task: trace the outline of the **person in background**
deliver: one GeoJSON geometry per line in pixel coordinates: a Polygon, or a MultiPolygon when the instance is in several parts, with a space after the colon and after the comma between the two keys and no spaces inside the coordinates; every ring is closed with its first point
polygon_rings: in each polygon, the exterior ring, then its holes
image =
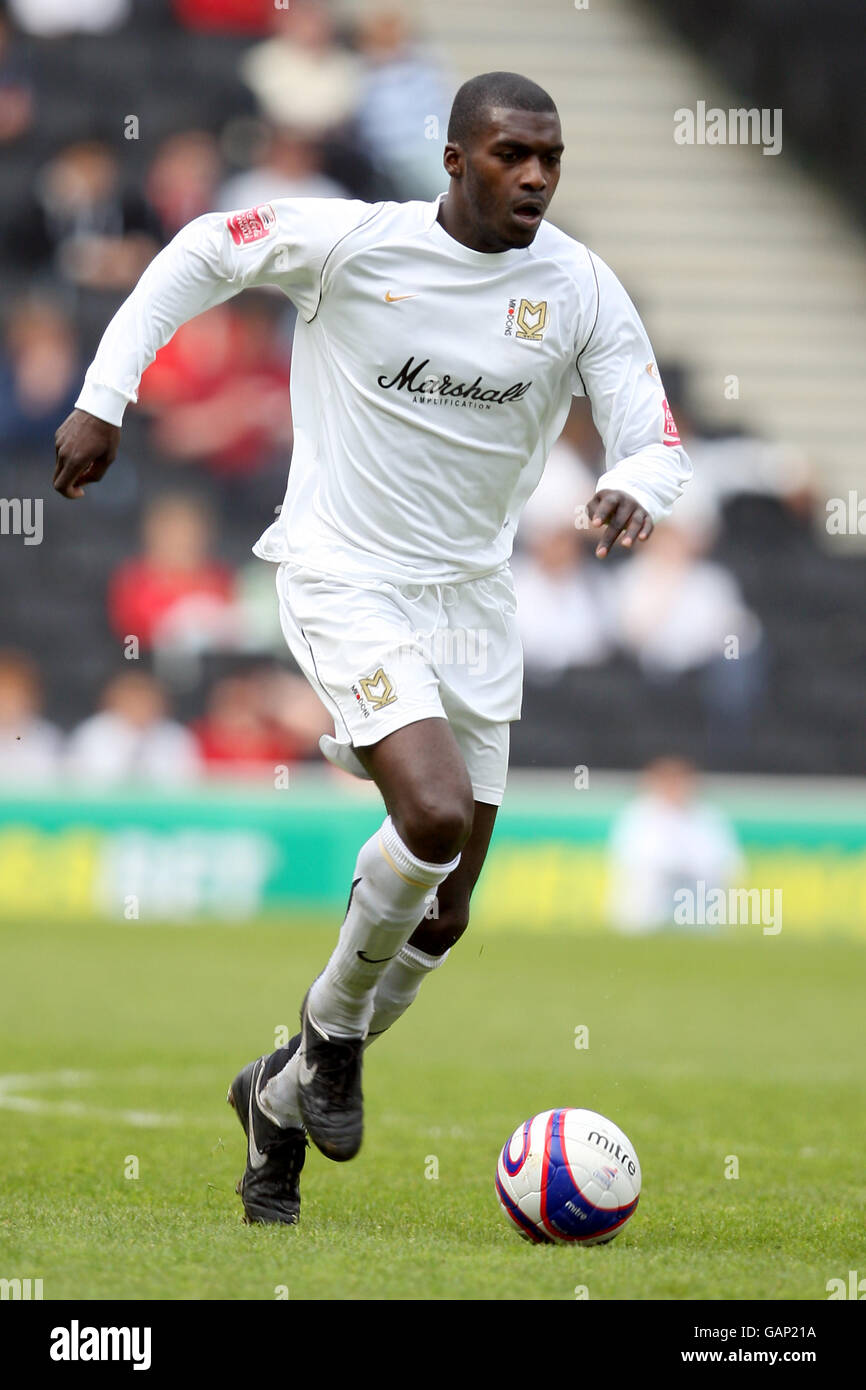
{"type": "Polygon", "coordinates": [[[329,728],[329,720],[320,702],[302,677],[260,669],[255,669],[222,678],[211,689],[205,716],[193,726],[201,756],[212,775],[274,780],[278,770],[317,753],[319,736],[329,728]]]}
{"type": "Polygon", "coordinates": [[[750,434],[734,433],[710,434],[701,423],[693,406],[688,373],[678,364],[663,364],[662,369],[669,405],[675,417],[680,436],[694,464],[694,487],[689,489],[678,521],[681,526],[692,520],[710,530],[719,524],[722,510],[729,501],[740,496],[759,496],[773,498],[782,507],[796,516],[809,515],[814,500],[815,486],[811,462],[803,449],[789,442],[762,439],[750,434]]]}
{"type": "Polygon", "coordinates": [[[406,15],[401,9],[390,4],[362,16],[357,29],[356,44],[363,63],[355,118],[361,140],[393,185],[396,198],[430,200],[443,190],[446,180],[441,162],[452,86],[441,67],[414,41],[406,15]]]}
{"type": "Polygon", "coordinates": [[[168,717],[166,697],[160,683],[143,669],[129,669],[114,677],[104,691],[100,711],[84,721],[71,734],[67,748],[66,767],[69,774],[83,783],[106,785],[144,783],[160,786],[170,786],[192,782],[200,775],[201,767],[196,740],[186,728],[168,717]]]}
{"type": "Polygon", "coordinates": [[[118,29],[129,19],[132,8],[131,0],[7,0],[7,6],[11,16],[24,33],[43,38],[55,38],[70,34],[83,34],[98,35],[118,29]]]}
{"type": "Polygon", "coordinates": [[[191,31],[237,35],[259,35],[267,33],[277,0],[173,0],[172,8],[177,22],[191,31]]]}
{"type": "MultiPolygon", "coordinates": [[[[232,514],[237,516],[247,502],[250,475],[266,473],[274,462],[283,476],[293,440],[287,385],[291,352],[282,330],[286,313],[284,298],[262,291],[249,293],[232,305],[220,305],[182,328],[160,352],[142,379],[139,400],[153,414],[153,441],[159,451],[177,462],[202,465],[212,477],[239,482],[232,514]]],[[[273,487],[273,497],[279,496],[279,488],[273,487]]]]}
{"type": "Polygon", "coordinates": [[[293,197],[330,198],[347,196],[347,190],[322,172],[320,147],[318,142],[309,132],[283,129],[267,129],[258,163],[229,178],[217,192],[213,209],[228,212],[270,202],[274,199],[293,197]]]}
{"type": "Polygon", "coordinates": [[[32,85],[26,63],[19,55],[10,24],[4,10],[0,7],[0,144],[9,145],[27,133],[32,126],[34,113],[34,101],[32,85]]]}
{"type": "Polygon", "coordinates": [[[149,168],[146,180],[147,198],[160,220],[165,238],[170,240],[188,221],[214,208],[222,167],[217,139],[207,131],[191,129],[172,134],[160,143],[149,168]]]}
{"type": "Polygon", "coordinates": [[[725,567],[705,557],[711,536],[693,523],[690,527],[668,522],[657,526],[654,547],[638,554],[633,565],[619,570],[613,586],[614,623],[621,647],[634,657],[647,675],[662,680],[693,670],[745,659],[756,650],[761,639],[761,625],[746,605],[737,580],[725,567]],[[733,638],[737,646],[725,650],[733,638]]]}
{"type": "Polygon", "coordinates": [[[136,636],[142,651],[161,645],[183,644],[187,633],[198,645],[211,639],[218,644],[232,615],[233,579],[230,570],[211,556],[215,528],[205,505],[182,494],[165,494],[150,505],[143,519],[143,554],[124,563],[110,581],[108,601],[110,624],[121,640],[136,636]]]}
{"type": "Polygon", "coordinates": [[[276,126],[318,135],[340,126],[352,116],[357,100],[359,62],[356,56],[336,43],[334,22],[328,5],[322,0],[293,0],[290,8],[271,10],[273,36],[247,50],[240,61],[240,76],[253,93],[263,115],[276,126]]]}
{"type": "Polygon", "coordinates": [[[614,821],[608,847],[608,917],[613,926],[623,933],[643,934],[674,925],[675,894],[684,888],[697,893],[697,882],[703,881],[707,890],[734,887],[743,869],[743,857],[734,830],[724,814],[701,798],[695,765],[678,757],[660,757],[644,770],[641,789],[614,821]]]}
{"type": "Polygon", "coordinates": [[[0,355],[0,448],[5,454],[27,446],[42,446],[58,414],[74,405],[81,366],[76,332],[68,315],[55,299],[45,294],[32,293],[14,301],[8,312],[0,355]]]}
{"type": "Polygon", "coordinates": [[[36,788],[57,779],[62,753],[62,736],[58,728],[41,717],[41,683],[35,663],[23,653],[6,650],[0,652],[0,785],[19,787],[24,790],[36,788]]]}
{"type": "Polygon", "coordinates": [[[527,673],[538,678],[553,677],[569,667],[595,665],[604,661],[613,650],[608,602],[608,577],[588,562],[588,519],[581,530],[582,508],[595,489],[595,480],[568,444],[558,442],[552,449],[540,483],[523,510],[518,535],[519,549],[511,563],[518,600],[517,614],[527,673]]]}
{"type": "Polygon", "coordinates": [[[84,289],[125,290],[136,282],[163,242],[159,219],[142,194],[123,186],[120,162],[108,144],[100,140],[82,140],[65,147],[38,172],[30,205],[23,208],[7,235],[8,253],[22,268],[57,273],[63,281],[84,289]]]}

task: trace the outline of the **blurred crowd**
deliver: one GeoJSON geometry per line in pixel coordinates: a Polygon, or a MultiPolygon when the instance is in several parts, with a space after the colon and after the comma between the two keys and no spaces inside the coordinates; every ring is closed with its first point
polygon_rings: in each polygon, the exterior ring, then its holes
{"type": "MultiPolygon", "coordinates": [[[[0,12],[0,152],[39,150],[25,198],[0,217],[0,264],[8,287],[0,332],[0,471],[6,492],[48,491],[54,430],[74,405],[86,366],[106,321],[154,255],[191,219],[207,211],[233,210],[284,197],[433,198],[446,184],[440,161],[454,79],[412,30],[407,7],[384,3],[343,24],[323,0],[173,0],[10,0],[0,12]],[[61,108],[65,96],[53,89],[48,69],[66,41],[121,36],[150,10],[155,21],[229,42],[234,70],[227,107],[216,122],[203,93],[201,122],[171,129],[141,156],[142,141],[112,113],[104,122],[96,94],[90,93],[91,118],[45,148],[38,140],[41,118],[61,108]]],[[[54,670],[40,670],[19,643],[4,646],[0,623],[0,782],[42,785],[68,776],[104,784],[126,781],[185,782],[209,773],[278,776],[280,767],[318,755],[317,739],[332,723],[303,678],[292,672],[279,621],[271,566],[228,558],[250,546],[282,497],[293,445],[289,393],[294,311],[282,295],[254,291],[183,326],[144,375],[136,418],[145,423],[133,457],[122,455],[95,504],[128,532],[129,552],[105,577],[102,621],[116,643],[117,660],[102,676],[95,711],[66,728],[54,670]],[[51,694],[58,720],[45,718],[44,705],[51,694]],[[243,526],[242,546],[230,544],[243,526]]]]}
{"type": "MultiPolygon", "coordinates": [[[[88,361],[108,318],[158,250],[193,216],[293,196],[431,199],[447,185],[441,155],[455,79],[413,30],[406,5],[372,5],[350,24],[319,0],[67,0],[8,0],[0,18],[0,153],[42,149],[22,202],[0,213],[0,270],[7,288],[0,341],[0,478],[7,493],[50,493],[51,443],[56,427],[73,406],[88,361]],[[37,134],[60,100],[40,68],[72,38],[98,46],[152,9],[176,29],[231,42],[230,100],[216,120],[202,93],[202,120],[170,129],[154,142],[124,139],[116,114],[103,126],[97,96],[88,96],[89,123],[40,146],[37,134]]],[[[60,767],[106,780],[135,775],[178,781],[215,767],[264,768],[313,755],[329,719],[290,665],[279,627],[270,566],[242,558],[282,498],[293,445],[289,396],[294,310],[280,294],[255,290],[181,327],[146,373],[118,463],[87,503],[125,539],[125,556],[112,562],[100,595],[83,594],[117,648],[114,666],[93,676],[99,707],[64,733],[42,716],[43,682],[63,723],[58,670],[40,670],[0,633],[0,779],[55,776],[60,767]],[[174,721],[169,709],[197,691],[197,713],[174,721]],[[213,654],[234,660],[213,674],[213,654]]],[[[521,525],[514,562],[528,681],[542,692],[567,671],[626,661],[634,681],[658,689],[696,672],[709,723],[746,731],[766,688],[764,625],[715,551],[730,499],[755,492],[802,513],[810,490],[806,461],[791,450],[745,437],[713,438],[692,418],[684,373],[662,366],[668,397],[697,474],[683,501],[640,553],[597,563],[585,509],[605,462],[585,401],[576,404],[521,525]]]]}
{"type": "Polygon", "coordinates": [[[593,557],[599,537],[590,524],[586,504],[604,467],[604,453],[585,400],[575,400],[565,429],[553,449],[539,487],[529,499],[520,524],[513,563],[527,675],[538,688],[570,669],[597,667],[622,658],[648,687],[663,689],[689,673],[700,674],[699,692],[708,714],[723,712],[729,735],[738,728],[744,736],[765,691],[766,663],[761,619],[750,607],[734,574],[713,552],[726,525],[725,507],[733,499],[756,494],[795,514],[807,514],[812,501],[808,460],[796,450],[745,436],[713,437],[702,432],[689,407],[687,373],[677,364],[662,365],[661,372],[683,443],[694,465],[694,476],[669,518],[656,526],[650,541],[626,557],[618,549],[602,564],[593,557]]]}
{"type": "MultiPolygon", "coordinates": [[[[373,9],[350,30],[340,29],[323,0],[292,0],[292,5],[176,0],[176,21],[195,30],[259,33],[261,37],[238,48],[236,105],[220,126],[172,130],[130,177],[130,142],[115,113],[104,125],[94,96],[91,129],[53,148],[34,171],[28,196],[3,222],[0,261],[26,288],[6,308],[0,369],[0,432],[5,450],[46,440],[70,406],[108,309],[132,288],[150,259],[186,222],[207,211],[231,210],[285,197],[433,198],[444,186],[441,156],[453,80],[414,38],[403,8],[373,9]]],[[[225,479],[267,469],[276,456],[284,469],[292,443],[286,388],[291,352],[293,313],[282,297],[262,294],[221,306],[179,332],[147,375],[140,398],[152,421],[152,449],[179,464],[198,464],[225,479]]],[[[72,32],[98,36],[116,29],[130,17],[130,0],[11,0],[0,17],[0,145],[11,151],[38,124],[40,105],[57,99],[38,82],[38,51],[27,61],[18,53],[23,34],[61,39],[72,32]]]]}
{"type": "Polygon", "coordinates": [[[332,728],[319,701],[303,677],[271,666],[255,665],[212,682],[202,717],[188,725],[171,716],[168,686],[146,667],[133,662],[106,683],[97,710],[66,733],[43,716],[41,680],[34,661],[20,652],[0,652],[0,784],[22,790],[42,790],[70,781],[99,789],[125,785],[180,786],[210,776],[267,781],[276,787],[286,786],[290,768],[316,755],[319,736],[332,728]]]}

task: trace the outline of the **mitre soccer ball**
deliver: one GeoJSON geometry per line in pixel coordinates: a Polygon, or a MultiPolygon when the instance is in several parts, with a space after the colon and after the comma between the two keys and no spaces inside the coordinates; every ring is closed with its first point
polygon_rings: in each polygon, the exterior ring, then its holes
{"type": "Polygon", "coordinates": [[[586,1109],[566,1108],[540,1112],[518,1128],[504,1146],[497,1165],[496,1190],[503,1212],[522,1237],[534,1242],[597,1244],[612,1240],[627,1223],[637,1207],[641,1186],[641,1172],[635,1149],[621,1129],[600,1114],[586,1109]]]}

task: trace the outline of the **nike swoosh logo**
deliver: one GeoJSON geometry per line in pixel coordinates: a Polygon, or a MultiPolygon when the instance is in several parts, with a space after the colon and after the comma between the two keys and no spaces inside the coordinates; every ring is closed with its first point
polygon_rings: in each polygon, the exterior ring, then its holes
{"type": "Polygon", "coordinates": [[[255,1137],[253,1104],[257,1083],[257,1077],[254,1077],[250,1090],[248,1113],[248,1128],[249,1162],[251,1167],[257,1171],[263,1167],[267,1160],[266,1156],[258,1149],[255,1137]]]}
{"type": "Polygon", "coordinates": [[[374,959],[369,957],[364,950],[357,950],[357,956],[364,961],[371,964],[378,963],[384,963],[393,959],[394,959],[394,956],[383,958],[374,959]]]}
{"type": "Polygon", "coordinates": [[[348,915],[355,889],[361,881],[361,876],[353,880],[344,915],[344,917],[348,915]]]}
{"type": "Polygon", "coordinates": [[[419,296],[416,294],[409,294],[394,296],[388,290],[384,296],[385,302],[392,303],[416,297],[419,296]]]}

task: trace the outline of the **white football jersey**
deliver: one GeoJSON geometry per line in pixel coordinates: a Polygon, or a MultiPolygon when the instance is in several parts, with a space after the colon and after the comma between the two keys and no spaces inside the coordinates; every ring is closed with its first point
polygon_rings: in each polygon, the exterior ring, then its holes
{"type": "Polygon", "coordinates": [[[597,486],[629,492],[656,520],[666,515],[692,472],[666,402],[650,344],[637,312],[610,268],[586,248],[545,220],[530,247],[481,253],[453,239],[436,219],[441,196],[433,202],[377,203],[338,199],[285,199],[233,214],[208,214],[189,223],[153,261],[107,328],[76,404],[118,426],[146,367],[181,323],[250,286],[278,286],[298,308],[291,375],[294,448],[284,505],[254,550],[268,560],[294,559],[322,573],[395,582],[454,583],[490,573],[508,560],[523,504],[539,482],[549,451],[562,429],[573,395],[588,396],[606,452],[606,470],[597,486]]]}

